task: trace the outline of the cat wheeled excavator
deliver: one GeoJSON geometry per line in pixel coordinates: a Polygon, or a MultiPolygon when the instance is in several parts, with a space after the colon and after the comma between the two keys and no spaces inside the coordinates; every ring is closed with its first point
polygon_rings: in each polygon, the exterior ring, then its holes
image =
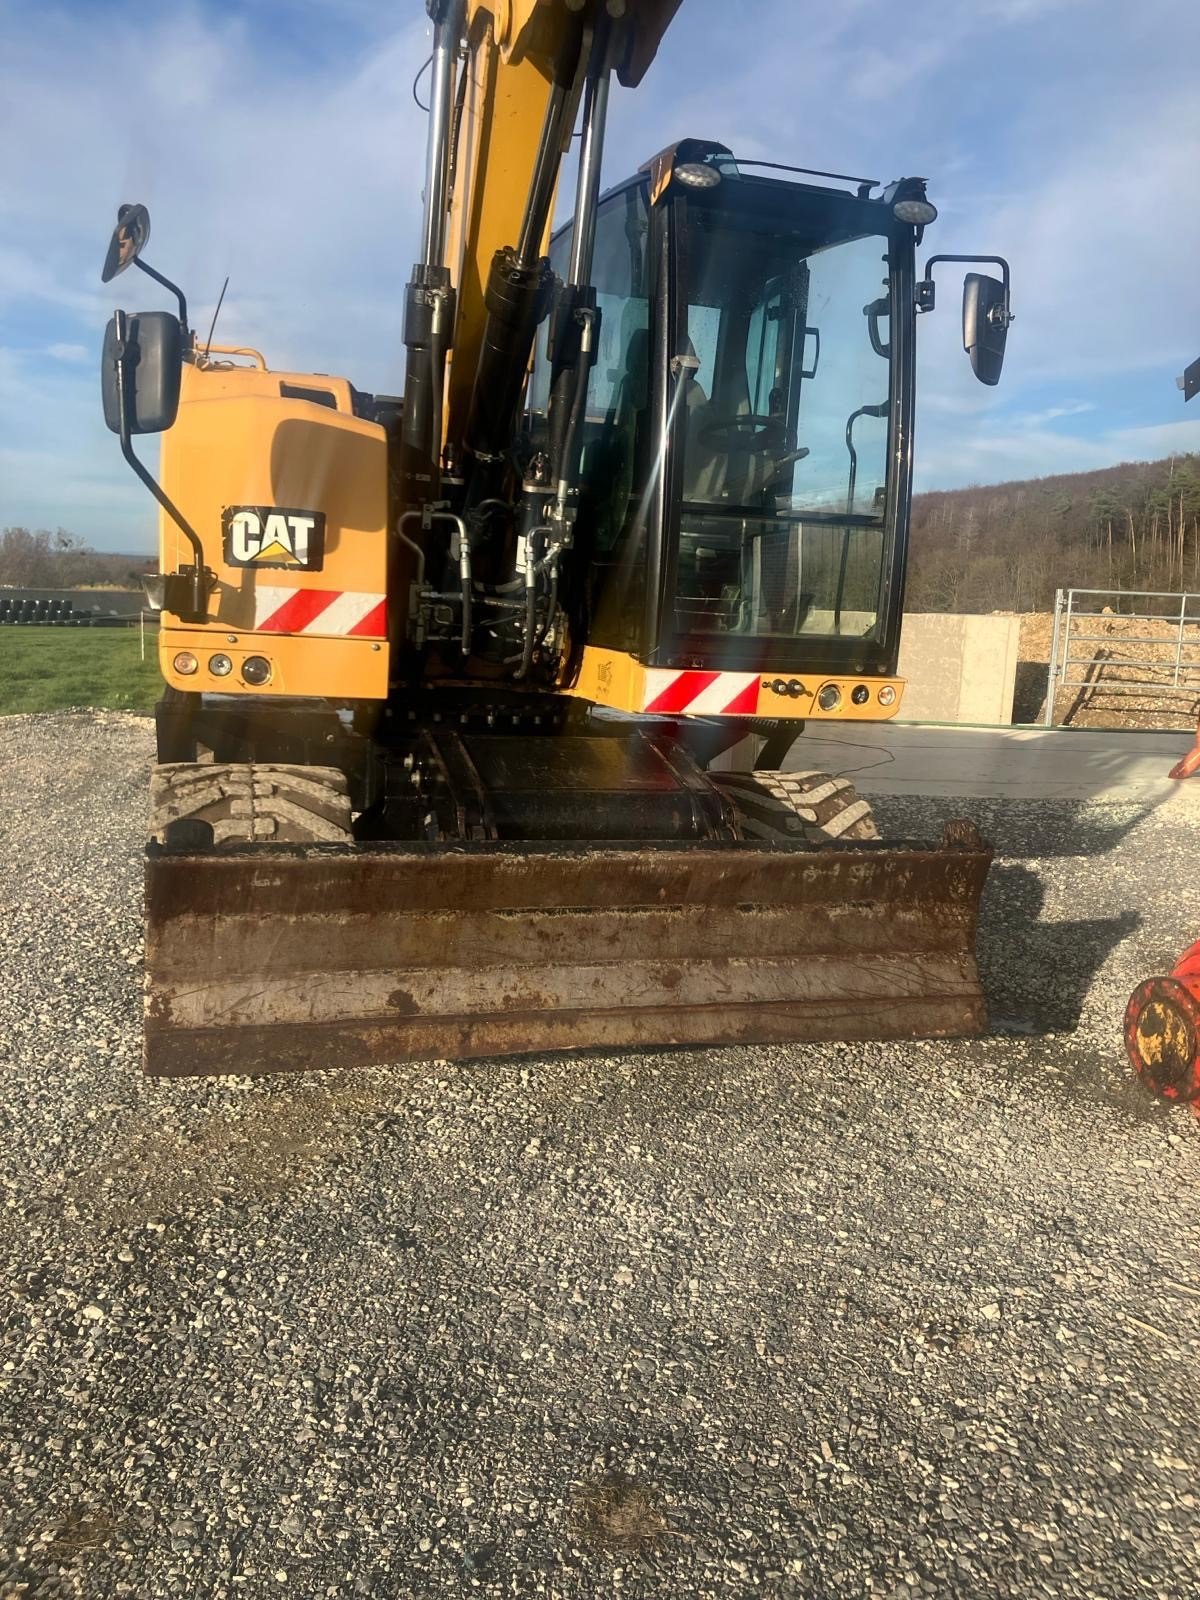
{"type": "Polygon", "coordinates": [[[580,1048],[965,1034],[985,1025],[973,936],[990,852],[968,823],[936,843],[881,844],[868,809],[843,777],[779,770],[805,724],[895,716],[904,690],[896,676],[911,495],[916,316],[933,307],[936,261],[997,261],[1003,275],[967,274],[963,339],[978,378],[997,382],[1011,313],[1007,265],[998,258],[934,257],[918,279],[915,253],[936,213],[922,179],[878,182],[739,157],[720,142],[685,137],[601,196],[599,178],[610,82],[639,83],[679,0],[427,0],[433,31],[421,252],[405,293],[403,394],[367,394],[342,377],[274,370],[256,350],[196,340],[182,291],[142,259],[150,222],[143,206],[122,207],[103,277],[135,264],[178,300],[178,311],[116,312],[105,335],[104,411],[127,460],[160,503],[161,698],[146,879],[146,1069],[160,1075],[246,1072],[580,1048]],[[571,222],[551,238],[555,189],[578,122],[578,166],[571,222]],[[713,764],[753,735],[754,770],[722,773],[713,764]],[[163,433],[159,477],[136,456],[138,434],[163,433]]]}

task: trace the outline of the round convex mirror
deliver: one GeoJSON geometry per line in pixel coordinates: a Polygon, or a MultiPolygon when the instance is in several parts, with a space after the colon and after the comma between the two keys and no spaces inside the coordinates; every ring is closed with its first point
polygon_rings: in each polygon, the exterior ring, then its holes
{"type": "Polygon", "coordinates": [[[147,208],[141,204],[123,204],[119,207],[117,223],[113,231],[101,276],[106,283],[134,262],[143,250],[150,236],[150,220],[147,208]]]}

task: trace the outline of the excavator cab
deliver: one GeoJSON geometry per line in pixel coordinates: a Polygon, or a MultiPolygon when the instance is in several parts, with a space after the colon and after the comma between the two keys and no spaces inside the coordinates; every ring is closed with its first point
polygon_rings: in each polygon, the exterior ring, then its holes
{"type": "MultiPolygon", "coordinates": [[[[630,652],[644,666],[812,677],[894,674],[898,648],[912,418],[913,231],[881,200],[740,170],[731,155],[718,149],[707,161],[680,164],[656,203],[651,200],[651,174],[646,171],[604,196],[597,207],[593,272],[601,330],[587,397],[580,457],[577,541],[587,572],[588,647],[630,652]]],[[[528,425],[535,450],[548,437],[549,339],[542,336],[530,388],[528,425]]],[[[898,709],[900,685],[878,682],[855,705],[879,718],[898,709]]],[[[565,272],[569,228],[551,244],[551,266],[565,272]]]]}

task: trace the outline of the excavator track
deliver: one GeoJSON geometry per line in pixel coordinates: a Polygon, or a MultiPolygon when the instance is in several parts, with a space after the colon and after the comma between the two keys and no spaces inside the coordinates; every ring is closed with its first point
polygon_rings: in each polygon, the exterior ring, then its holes
{"type": "Polygon", "coordinates": [[[868,802],[860,798],[850,779],[821,772],[759,773],[709,773],[711,780],[725,793],[735,807],[744,838],[789,841],[803,840],[814,845],[841,840],[852,841],[878,840],[880,836],[868,802]]]}
{"type": "Polygon", "coordinates": [[[347,780],[337,768],[261,763],[161,763],[152,771],[150,836],[160,843],[227,845],[246,842],[295,843],[345,843],[351,840],[351,812],[347,780]]]}

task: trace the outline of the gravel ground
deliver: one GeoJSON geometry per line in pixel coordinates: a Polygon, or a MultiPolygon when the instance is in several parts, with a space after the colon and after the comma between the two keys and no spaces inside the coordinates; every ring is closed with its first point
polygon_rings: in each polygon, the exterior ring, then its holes
{"type": "MultiPolygon", "coordinates": [[[[719,1596],[1183,1596],[1200,1570],[1197,1357],[1200,1353],[1200,1126],[1144,1098],[1122,1064],[1118,1023],[1129,989],[1190,939],[1197,823],[1177,807],[972,805],[999,846],[981,946],[998,1034],[972,1043],[747,1048],[457,1067],[441,1064],[285,1081],[144,1084],[139,1069],[139,842],[151,734],[132,717],[79,715],[0,720],[0,898],[5,981],[0,991],[0,1256],[3,1278],[0,1597],[23,1596],[719,1596]]],[[[917,831],[912,803],[881,803],[889,832],[917,831]]]]}

